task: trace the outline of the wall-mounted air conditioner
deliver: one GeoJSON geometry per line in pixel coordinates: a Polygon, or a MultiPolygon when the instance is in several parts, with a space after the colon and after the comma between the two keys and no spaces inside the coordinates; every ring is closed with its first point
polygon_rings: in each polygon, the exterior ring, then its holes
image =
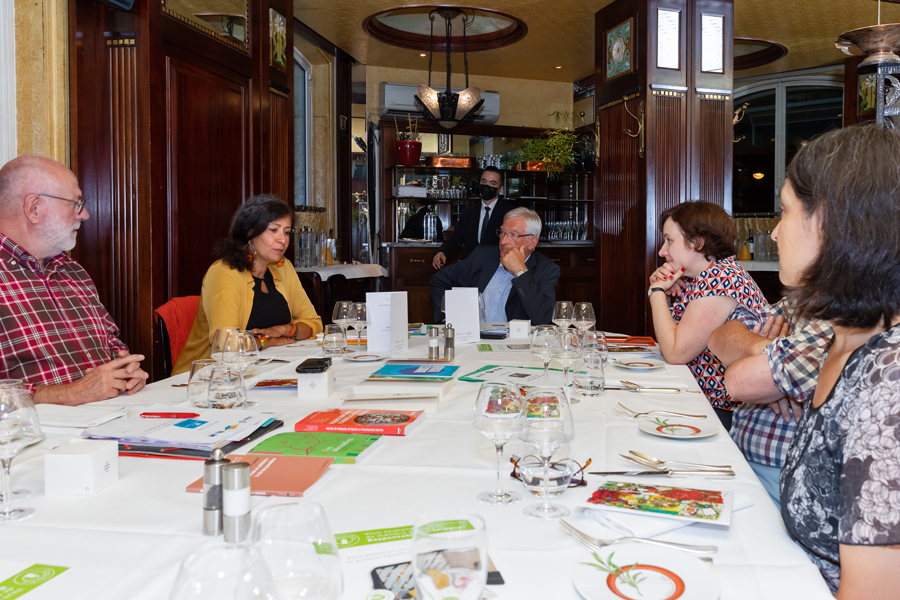
{"type": "MultiPolygon", "coordinates": [[[[417,93],[417,85],[407,84],[399,84],[383,82],[379,84],[379,108],[380,116],[397,117],[406,119],[408,114],[415,118],[423,118],[415,104],[414,98],[417,93]]],[[[494,124],[499,117],[499,92],[487,91],[482,90],[482,96],[484,103],[474,114],[473,122],[479,124],[494,124]]],[[[462,88],[451,88],[454,93],[462,92],[462,88]]],[[[437,87],[437,91],[445,91],[445,87],[437,87]]]]}

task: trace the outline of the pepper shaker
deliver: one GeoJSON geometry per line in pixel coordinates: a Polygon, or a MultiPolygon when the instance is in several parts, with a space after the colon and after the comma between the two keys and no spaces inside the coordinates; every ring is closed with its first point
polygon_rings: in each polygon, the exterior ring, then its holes
{"type": "Polygon", "coordinates": [[[222,512],[223,492],[222,488],[223,478],[223,468],[230,463],[221,449],[215,449],[210,458],[204,462],[203,489],[203,534],[207,536],[217,536],[222,533],[223,525],[223,516],[222,512]]]}
{"type": "Polygon", "coordinates": [[[245,542],[249,537],[251,521],[250,506],[250,471],[249,464],[244,462],[227,464],[223,469],[223,526],[225,542],[237,544],[245,542]]]}
{"type": "Polygon", "coordinates": [[[440,359],[439,334],[437,328],[433,327],[428,330],[428,359],[440,359]]]}
{"type": "Polygon", "coordinates": [[[447,323],[444,329],[444,336],[445,340],[444,349],[444,358],[451,360],[455,358],[455,331],[450,323],[447,323]]]}

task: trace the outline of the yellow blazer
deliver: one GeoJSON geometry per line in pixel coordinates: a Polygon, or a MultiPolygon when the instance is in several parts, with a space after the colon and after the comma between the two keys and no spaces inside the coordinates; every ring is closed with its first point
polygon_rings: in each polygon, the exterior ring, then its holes
{"type": "MultiPolygon", "coordinates": [[[[253,303],[254,291],[254,280],[249,270],[239,272],[229,266],[219,259],[209,269],[204,277],[199,306],[189,337],[173,366],[173,375],[189,371],[193,361],[210,357],[212,336],[219,327],[232,327],[245,328],[249,319],[253,303]]],[[[303,289],[295,270],[288,260],[280,267],[270,263],[268,267],[273,276],[276,288],[286,300],[290,309],[292,323],[308,325],[312,331],[312,337],[323,330],[322,322],[303,289]]]]}

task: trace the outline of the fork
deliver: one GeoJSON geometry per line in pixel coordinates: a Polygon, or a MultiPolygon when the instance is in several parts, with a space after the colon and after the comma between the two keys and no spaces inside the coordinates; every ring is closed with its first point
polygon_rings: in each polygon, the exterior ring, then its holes
{"type": "Polygon", "coordinates": [[[692,545],[635,537],[623,537],[611,540],[602,540],[592,537],[576,528],[561,518],[560,522],[562,529],[576,541],[588,549],[594,551],[598,551],[602,548],[625,542],[636,542],[672,548],[698,554],[710,554],[718,552],[718,546],[710,546],[692,545]]]}
{"type": "Polygon", "coordinates": [[[629,418],[637,418],[652,415],[666,415],[670,416],[694,419],[707,419],[706,415],[694,415],[679,413],[663,410],[653,410],[645,412],[637,412],[624,405],[617,401],[617,406],[623,410],[629,418]]]}

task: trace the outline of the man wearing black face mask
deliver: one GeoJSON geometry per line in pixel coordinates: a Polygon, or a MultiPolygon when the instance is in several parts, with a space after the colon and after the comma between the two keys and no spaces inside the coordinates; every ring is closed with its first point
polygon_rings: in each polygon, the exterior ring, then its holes
{"type": "Polygon", "coordinates": [[[438,270],[445,264],[447,259],[455,256],[464,245],[467,256],[480,244],[495,246],[500,242],[496,232],[502,224],[506,213],[514,208],[513,204],[498,197],[503,190],[502,175],[497,168],[488,166],[483,170],[479,190],[483,202],[470,206],[464,210],[451,237],[443,243],[433,260],[433,267],[438,270]]]}

